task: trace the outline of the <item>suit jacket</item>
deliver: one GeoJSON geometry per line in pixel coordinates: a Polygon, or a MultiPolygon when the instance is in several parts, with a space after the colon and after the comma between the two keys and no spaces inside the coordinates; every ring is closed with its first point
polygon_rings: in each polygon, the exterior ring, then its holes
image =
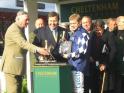
{"type": "Polygon", "coordinates": [[[0,67],[1,70],[6,73],[9,73],[17,75],[23,75],[25,71],[25,67],[26,65],[25,66],[26,61],[25,60],[26,50],[28,50],[35,53],[36,51],[36,49],[37,47],[33,45],[26,41],[26,37],[25,37],[23,29],[19,28],[19,26],[15,23],[13,23],[7,30],[6,34],[5,35],[5,45],[3,54],[2,59],[2,63],[0,67]]]}
{"type": "Polygon", "coordinates": [[[116,58],[115,64],[116,72],[120,75],[124,75],[124,30],[118,30],[118,33],[116,39],[116,45],[117,49],[116,58]]]}
{"type": "Polygon", "coordinates": [[[50,51],[53,56],[54,56],[57,61],[68,61],[64,59],[59,53],[59,48],[63,33],[65,30],[65,37],[63,37],[67,40],[69,40],[69,35],[67,31],[68,30],[66,30],[63,28],[58,26],[56,30],[58,34],[57,37],[57,41],[55,41],[54,37],[52,32],[48,26],[45,27],[38,30],[35,38],[33,42],[34,45],[35,43],[35,45],[44,47],[45,43],[45,41],[46,39],[48,43],[48,47],[51,46],[51,47],[50,51]]]}
{"type": "Polygon", "coordinates": [[[91,53],[90,55],[95,61],[99,61],[101,65],[102,64],[105,64],[107,66],[107,70],[112,71],[114,69],[113,66],[113,61],[115,60],[114,57],[115,59],[116,48],[115,41],[112,33],[109,32],[105,30],[102,36],[100,37],[99,38],[96,34],[96,32],[93,32],[92,36],[90,40],[91,40],[90,43],[91,41],[90,48],[90,53],[91,53]],[[107,49],[105,53],[103,53],[103,46],[106,45],[107,47],[107,49]]]}

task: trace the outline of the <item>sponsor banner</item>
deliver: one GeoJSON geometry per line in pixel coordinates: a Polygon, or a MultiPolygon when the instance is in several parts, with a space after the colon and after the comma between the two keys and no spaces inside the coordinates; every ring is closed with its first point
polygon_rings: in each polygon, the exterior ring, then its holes
{"type": "Polygon", "coordinates": [[[74,3],[62,4],[60,5],[61,19],[62,22],[68,22],[68,17],[73,13],[78,13],[82,16],[83,16],[87,15],[92,17],[92,19],[105,19],[111,17],[116,17],[120,15],[123,15],[124,13],[124,7],[123,5],[124,1],[122,0],[96,0],[92,1],[82,2],[74,3]]]}

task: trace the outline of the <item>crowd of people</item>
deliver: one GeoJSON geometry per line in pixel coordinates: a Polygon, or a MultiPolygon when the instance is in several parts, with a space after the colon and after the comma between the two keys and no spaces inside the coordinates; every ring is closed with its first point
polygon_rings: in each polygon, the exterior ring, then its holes
{"type": "Polygon", "coordinates": [[[41,18],[37,19],[35,24],[36,28],[34,31],[35,37],[32,43],[27,42],[24,33],[24,29],[28,24],[29,18],[27,13],[23,11],[18,11],[15,22],[9,27],[5,35],[5,45],[3,54],[2,59],[2,63],[1,69],[5,74],[7,85],[7,93],[21,93],[20,87],[22,87],[21,82],[22,84],[22,77],[24,74],[23,72],[25,68],[25,57],[26,49],[34,53],[38,62],[42,61],[44,56],[52,55],[54,59],[58,62],[66,62],[72,66],[73,89],[73,93],[124,93],[124,16],[119,16],[116,18],[108,18],[106,23],[101,19],[97,19],[93,21],[90,16],[85,16],[81,17],[80,14],[74,13],[69,16],[68,20],[70,21],[68,26],[64,24],[59,26],[59,14],[56,12],[48,12],[48,22],[46,26],[46,22],[41,18]],[[61,44],[66,41],[71,42],[70,52],[65,51],[61,49],[61,44]],[[105,23],[108,26],[105,29],[105,23]],[[63,51],[65,52],[60,52],[60,50],[63,51]]]}

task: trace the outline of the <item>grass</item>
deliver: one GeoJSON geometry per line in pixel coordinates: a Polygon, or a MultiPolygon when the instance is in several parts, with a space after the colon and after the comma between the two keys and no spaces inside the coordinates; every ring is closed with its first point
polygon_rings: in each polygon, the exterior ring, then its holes
{"type": "Polygon", "coordinates": [[[27,80],[28,79],[24,78],[22,84],[22,93],[27,93],[28,92],[27,89],[27,80]]]}
{"type": "MultiPolygon", "coordinates": [[[[22,84],[22,93],[28,93],[27,88],[27,82],[26,78],[24,78],[22,84]]],[[[8,93],[6,91],[3,93],[8,93]]]]}

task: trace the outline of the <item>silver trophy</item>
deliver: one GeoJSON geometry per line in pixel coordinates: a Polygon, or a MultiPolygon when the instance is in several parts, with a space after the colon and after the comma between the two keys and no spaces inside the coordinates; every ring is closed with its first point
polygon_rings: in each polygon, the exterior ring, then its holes
{"type": "Polygon", "coordinates": [[[65,40],[64,35],[65,37],[65,31],[63,31],[62,39],[60,43],[59,53],[63,55],[63,54],[67,54],[71,53],[71,49],[72,43],[73,42],[65,40]]]}
{"type": "Polygon", "coordinates": [[[59,52],[61,54],[70,54],[71,53],[71,49],[72,43],[71,41],[63,41],[63,43],[62,41],[60,45],[59,52]]]}
{"type": "Polygon", "coordinates": [[[50,46],[48,46],[48,41],[46,39],[44,45],[46,46],[44,46],[47,51],[48,51],[50,55],[46,56],[40,55],[39,57],[39,61],[44,63],[55,62],[57,61],[55,59],[52,55],[50,51],[52,47],[53,48],[50,44],[50,46]]]}

